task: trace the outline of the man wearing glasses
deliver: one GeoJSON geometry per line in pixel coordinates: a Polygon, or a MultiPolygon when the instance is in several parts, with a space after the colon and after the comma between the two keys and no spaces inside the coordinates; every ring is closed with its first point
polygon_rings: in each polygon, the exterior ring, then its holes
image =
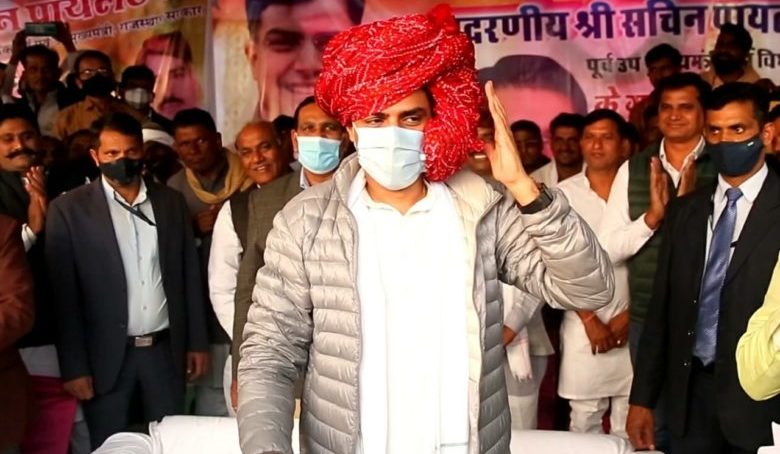
{"type": "Polygon", "coordinates": [[[83,100],[59,112],[55,122],[55,131],[58,138],[62,139],[81,129],[89,129],[94,122],[105,115],[111,113],[124,113],[132,116],[142,123],[144,120],[143,116],[128,105],[113,97],[112,93],[116,90],[116,83],[110,58],[102,52],[95,50],[86,50],[75,60],[74,69],[77,74],[76,83],[84,96],[83,100]]]}
{"type": "Polygon", "coordinates": [[[322,67],[321,56],[327,42],[337,33],[360,23],[363,14],[364,0],[342,0],[336,1],[314,0],[246,0],[246,8],[250,37],[246,52],[259,92],[255,116],[262,119],[272,120],[281,114],[292,115],[298,104],[313,93],[315,81],[322,67]]]}

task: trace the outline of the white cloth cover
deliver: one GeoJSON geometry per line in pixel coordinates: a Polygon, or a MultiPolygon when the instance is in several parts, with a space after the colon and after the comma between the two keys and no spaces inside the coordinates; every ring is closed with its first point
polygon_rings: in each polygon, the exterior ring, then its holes
{"type": "MultiPolygon", "coordinates": [[[[160,423],[150,423],[150,435],[131,433],[121,433],[113,435],[97,450],[92,454],[188,454],[197,453],[222,454],[241,454],[238,438],[236,420],[232,418],[185,416],[173,416],[164,418],[160,423]]],[[[627,454],[635,452],[627,441],[611,435],[580,434],[567,432],[549,431],[512,431],[511,454],[627,454]]],[[[293,453],[299,452],[297,419],[292,438],[293,453]]],[[[758,454],[775,454],[777,448],[762,448],[758,454]]],[[[644,451],[643,454],[663,454],[656,451],[644,451]]]]}
{"type": "Polygon", "coordinates": [[[97,450],[93,451],[93,454],[155,454],[151,437],[145,434],[124,432],[115,434],[108,438],[97,450]]]}

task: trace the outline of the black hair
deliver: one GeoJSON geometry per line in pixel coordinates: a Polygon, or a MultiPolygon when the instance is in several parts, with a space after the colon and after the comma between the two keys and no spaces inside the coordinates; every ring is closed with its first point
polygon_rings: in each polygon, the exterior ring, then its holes
{"type": "Polygon", "coordinates": [[[32,45],[22,50],[19,56],[19,62],[21,62],[23,66],[26,66],[26,59],[29,57],[40,57],[45,59],[47,66],[55,70],[59,67],[59,56],[57,52],[43,45],[32,45]]]}
{"type": "Polygon", "coordinates": [[[510,129],[513,133],[519,131],[526,131],[536,136],[542,141],[542,135],[540,127],[535,123],[533,121],[521,119],[514,122],[510,125],[510,129]]]}
{"type": "MultiPolygon", "coordinates": [[[[288,6],[292,6],[313,1],[314,0],[246,0],[246,17],[250,35],[253,39],[259,28],[263,12],[270,6],[277,5],[288,6]]],[[[351,21],[355,25],[360,24],[363,16],[365,5],[365,0],[341,0],[346,4],[347,12],[351,21]]],[[[326,0],[331,2],[335,0],[326,0]]]]}
{"type": "Polygon", "coordinates": [[[143,144],[142,124],[129,114],[117,112],[105,115],[97,120],[93,123],[91,129],[94,135],[94,150],[100,148],[100,136],[103,131],[111,131],[119,133],[125,136],[137,138],[139,144],[143,144]]]}
{"type": "Polygon", "coordinates": [[[753,38],[744,26],[738,24],[726,23],[720,27],[720,34],[728,34],[733,36],[737,45],[746,53],[749,53],[753,45],[753,38]]]}
{"type": "Polygon", "coordinates": [[[697,89],[699,103],[704,106],[712,90],[710,85],[706,82],[697,74],[690,72],[683,72],[668,76],[660,80],[655,91],[657,100],[660,101],[664,91],[676,90],[688,87],[693,87],[697,89]]]}
{"type": "Polygon", "coordinates": [[[276,117],[271,123],[273,127],[277,132],[281,134],[294,130],[296,127],[296,122],[293,117],[283,114],[276,117]]]}
{"type": "Polygon", "coordinates": [[[667,43],[663,43],[655,46],[646,53],[644,59],[645,65],[649,67],[652,64],[665,59],[669,59],[675,67],[681,67],[683,58],[679,50],[667,43]]]}
{"type": "Polygon", "coordinates": [[[108,69],[112,69],[112,61],[108,55],[100,51],[92,49],[88,49],[79,54],[74,63],[74,73],[78,74],[80,71],[80,65],[83,60],[88,59],[96,59],[101,61],[108,69]]]}
{"type": "Polygon", "coordinates": [[[780,118],[780,105],[776,105],[768,114],[767,118],[767,122],[773,122],[779,118],[780,118]]]}
{"type": "Polygon", "coordinates": [[[630,139],[632,133],[628,128],[628,122],[619,114],[614,110],[602,108],[594,110],[585,116],[583,123],[583,129],[599,121],[606,120],[612,121],[617,127],[618,134],[624,139],[630,139]]]}
{"type": "Polygon", "coordinates": [[[546,56],[536,55],[511,55],[503,57],[493,66],[479,70],[479,78],[482,83],[492,80],[496,87],[506,86],[531,87],[551,90],[566,95],[571,99],[575,113],[587,114],[587,100],[582,88],[573,75],[556,61],[546,56]]]}
{"type": "Polygon", "coordinates": [[[153,84],[155,81],[155,74],[151,69],[144,65],[134,65],[126,68],[122,73],[120,82],[122,86],[126,86],[129,81],[134,80],[142,80],[151,81],[153,84]]]}
{"type": "Polygon", "coordinates": [[[201,126],[213,133],[218,133],[216,125],[210,113],[204,110],[196,108],[191,108],[189,109],[181,110],[174,116],[173,123],[173,130],[184,127],[201,126]]]}
{"type": "Polygon", "coordinates": [[[731,82],[722,85],[713,90],[709,97],[705,106],[705,110],[710,111],[715,111],[720,110],[728,104],[735,102],[748,102],[752,103],[754,116],[761,127],[767,121],[769,110],[769,101],[761,89],[753,84],[742,82],[731,82]]]}
{"type": "Polygon", "coordinates": [[[305,107],[312,104],[316,104],[316,100],[314,96],[307,96],[296,108],[293,115],[294,123],[294,127],[297,128],[299,119],[300,111],[305,107]]]}
{"type": "Polygon", "coordinates": [[[584,126],[584,118],[582,115],[570,113],[561,113],[556,116],[550,123],[549,130],[551,134],[559,127],[568,127],[576,129],[578,132],[578,134],[581,134],[584,126]]]}
{"type": "Polygon", "coordinates": [[[39,126],[36,118],[32,111],[26,105],[14,103],[0,105],[0,125],[2,125],[5,121],[13,119],[20,119],[27,122],[38,132],[40,132],[39,126]]]}

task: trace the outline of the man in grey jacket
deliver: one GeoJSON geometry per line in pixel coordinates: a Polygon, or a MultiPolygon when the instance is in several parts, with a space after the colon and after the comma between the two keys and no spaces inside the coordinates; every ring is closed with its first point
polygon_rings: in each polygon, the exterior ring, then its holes
{"type": "Polygon", "coordinates": [[[564,196],[535,184],[522,168],[503,109],[489,83],[486,90],[496,126],[495,149],[487,150],[495,179],[508,189],[503,195],[475,174],[459,171],[469,151],[482,147],[475,135],[481,91],[476,81],[473,46],[457,26],[449,8],[441,5],[426,15],[408,16],[356,27],[332,38],[323,56],[323,69],[315,91],[318,104],[347,127],[358,154],[345,160],[331,181],[302,192],[277,215],[266,243],[265,266],[258,273],[241,349],[238,422],[243,453],[290,453],[294,409],[293,386],[299,374],[306,373],[299,427],[302,453],[501,453],[509,451],[510,421],[504,372],[504,340],[520,327],[507,325],[523,307],[513,307],[505,320],[498,281],[506,282],[561,308],[595,310],[610,301],[613,291],[612,268],[592,232],[570,209],[564,196]]]}

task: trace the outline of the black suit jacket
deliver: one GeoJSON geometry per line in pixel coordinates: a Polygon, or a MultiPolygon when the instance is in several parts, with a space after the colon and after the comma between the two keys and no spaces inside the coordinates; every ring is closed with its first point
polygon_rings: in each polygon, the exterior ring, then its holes
{"type": "MultiPolygon", "coordinates": [[[[54,200],[49,207],[46,229],[46,256],[53,288],[58,327],[58,351],[63,379],[69,380],[83,376],[93,376],[96,393],[104,393],[111,389],[116,380],[123,360],[127,339],[128,310],[126,280],[117,241],[101,179],[76,189],[54,200]]],[[[187,351],[208,351],[205,304],[200,291],[201,279],[190,218],[182,195],[174,190],[147,181],[147,193],[153,208],[158,234],[159,256],[163,285],[167,300],[173,361],[183,380],[187,351]]]]}
{"type": "MultiPolygon", "coordinates": [[[[715,189],[711,186],[679,199],[671,205],[668,213],[651,303],[639,346],[630,403],[653,408],[661,392],[665,392],[669,429],[680,437],[685,433],[689,399],[689,388],[701,283],[705,262],[706,235],[713,209],[712,198],[715,189]]],[[[718,328],[715,367],[717,414],[721,429],[730,444],[755,452],[759,446],[772,444],[771,421],[780,421],[780,397],[759,403],[751,400],[740,386],[737,375],[735,353],[738,340],[745,331],[750,316],[762,305],[780,249],[780,235],[775,231],[780,222],[780,177],[770,170],[749,214],[734,250],[722,291],[718,328]]]]}

